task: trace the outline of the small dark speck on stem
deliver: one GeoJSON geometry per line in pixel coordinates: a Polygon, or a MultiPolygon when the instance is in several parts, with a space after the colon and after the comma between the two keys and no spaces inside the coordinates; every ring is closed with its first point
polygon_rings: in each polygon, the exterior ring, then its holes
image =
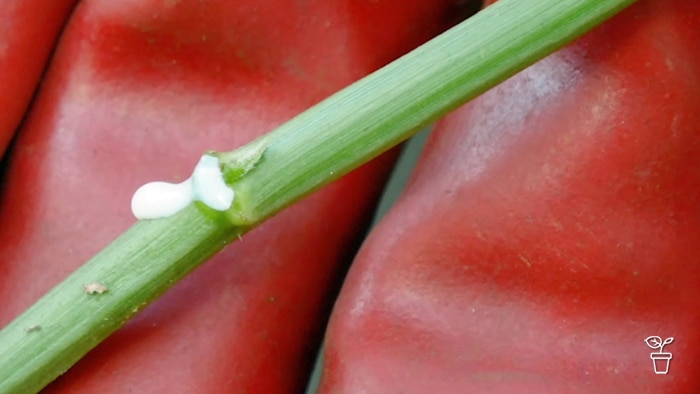
{"type": "Polygon", "coordinates": [[[94,294],[100,294],[105,293],[108,289],[106,286],[98,282],[89,282],[91,283],[84,284],[83,287],[84,292],[91,295],[94,294]]]}
{"type": "Polygon", "coordinates": [[[27,334],[41,330],[41,326],[39,325],[35,325],[28,327],[23,330],[27,333],[27,334]]]}

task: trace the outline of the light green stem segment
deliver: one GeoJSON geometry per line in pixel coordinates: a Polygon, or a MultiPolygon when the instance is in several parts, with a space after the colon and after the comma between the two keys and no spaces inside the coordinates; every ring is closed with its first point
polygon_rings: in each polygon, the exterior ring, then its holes
{"type": "Polygon", "coordinates": [[[46,295],[0,332],[0,394],[24,394],[36,392],[64,372],[90,350],[198,265],[224,247],[236,232],[229,222],[203,214],[197,206],[193,205],[167,220],[140,221],[86,264],[46,295]],[[90,287],[104,286],[104,293],[90,292],[90,287]]]}
{"type": "MultiPolygon", "coordinates": [[[[276,213],[285,206],[394,146],[430,123],[574,39],[635,0],[501,0],[457,26],[380,70],[339,92],[257,141],[258,146],[265,146],[265,152],[256,169],[233,187],[242,198],[233,215],[242,215],[238,223],[256,223],[276,213]]],[[[224,154],[221,160],[226,161],[232,154],[224,154]]]]}
{"type": "Polygon", "coordinates": [[[219,155],[227,180],[236,192],[234,207],[223,215],[196,203],[171,218],[139,222],[0,332],[0,393],[31,393],[39,390],[58,376],[145,306],[235,238],[300,198],[339,177],[409,137],[417,130],[580,35],[635,0],[502,0],[404,57],[335,95],[246,147],[219,155]],[[108,288],[103,294],[90,294],[83,286],[91,283],[108,288]]]}

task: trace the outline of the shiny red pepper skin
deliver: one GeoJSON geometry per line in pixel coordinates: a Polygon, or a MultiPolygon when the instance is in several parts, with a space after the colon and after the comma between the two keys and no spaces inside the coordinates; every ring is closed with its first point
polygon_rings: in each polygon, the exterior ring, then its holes
{"type": "Polygon", "coordinates": [[[700,2],[693,0],[642,0],[573,44],[533,66],[445,118],[436,127],[408,187],[397,204],[367,240],[352,267],[333,311],[327,337],[321,393],[700,393],[700,119],[700,2]],[[668,374],[655,374],[646,338],[653,335],[676,338],[663,351],[673,353],[668,374]]]}
{"type": "MultiPolygon", "coordinates": [[[[199,156],[207,149],[228,150],[252,140],[326,96],[402,54],[438,32],[449,1],[400,0],[354,1],[97,0],[81,2],[68,25],[39,95],[14,148],[0,199],[0,327],[8,322],[134,222],[128,207],[131,195],[142,183],[154,180],[181,181],[188,177],[199,156]]],[[[387,155],[305,199],[227,248],[128,324],[50,386],[45,392],[121,393],[131,391],[149,393],[288,393],[300,391],[306,384],[332,298],[393,160],[387,155]]]]}
{"type": "Polygon", "coordinates": [[[2,0],[0,6],[0,75],[0,159],[20,123],[28,107],[60,31],[71,10],[78,0],[2,0]]]}

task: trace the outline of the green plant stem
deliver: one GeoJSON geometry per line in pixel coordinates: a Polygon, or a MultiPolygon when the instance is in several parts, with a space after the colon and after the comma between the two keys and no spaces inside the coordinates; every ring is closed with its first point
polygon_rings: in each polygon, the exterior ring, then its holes
{"type": "Polygon", "coordinates": [[[238,193],[245,196],[246,206],[244,214],[248,222],[256,223],[274,214],[292,202],[326,184],[394,146],[435,120],[581,35],[635,0],[501,0],[405,56],[332,96],[260,139],[257,143],[266,145],[265,153],[257,168],[233,187],[238,193]]]}
{"type": "Polygon", "coordinates": [[[635,0],[502,0],[404,57],[338,93],[248,146],[219,156],[225,174],[236,194],[233,208],[222,215],[197,203],[169,218],[139,222],[35,304],[0,332],[0,393],[23,393],[36,392],[69,368],[86,353],[185,275],[237,237],[285,207],[399,143],[427,124],[574,39],[635,0]],[[99,283],[108,289],[102,294],[88,294],[83,286],[90,283],[99,283]]]}
{"type": "Polygon", "coordinates": [[[27,393],[36,392],[64,372],[85,354],[149,303],[160,295],[197,266],[197,262],[206,260],[229,242],[235,232],[228,221],[215,219],[208,215],[202,215],[201,210],[193,205],[167,220],[140,221],[21,315],[0,333],[0,393],[27,393]],[[92,283],[106,286],[106,292],[89,294],[84,286],[92,283]]]}

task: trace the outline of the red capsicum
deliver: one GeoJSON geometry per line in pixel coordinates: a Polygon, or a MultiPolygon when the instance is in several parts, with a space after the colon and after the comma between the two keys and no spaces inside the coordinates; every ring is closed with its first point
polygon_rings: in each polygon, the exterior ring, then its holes
{"type": "MultiPolygon", "coordinates": [[[[440,31],[450,1],[398,0],[368,1],[211,1],[97,0],[80,3],[66,28],[32,110],[11,153],[0,203],[0,325],[6,324],[135,221],[128,208],[132,192],[147,180],[162,179],[175,182],[185,179],[201,153],[208,149],[231,149],[254,139],[336,90],[384,64],[440,31]]],[[[305,386],[335,289],[392,162],[391,154],[361,168],[285,211],[226,249],[135,318],[45,390],[48,392],[245,392],[266,393],[298,392],[305,386]]]]}
{"type": "Polygon", "coordinates": [[[399,202],[366,241],[352,267],[333,312],[327,337],[321,393],[700,393],[700,268],[700,50],[700,2],[693,0],[642,0],[564,49],[534,65],[439,122],[411,180],[399,202]],[[676,338],[662,350],[672,355],[667,373],[652,358],[660,343],[644,343],[651,336],[676,338]]]}
{"type": "Polygon", "coordinates": [[[0,4],[0,14],[2,18],[0,25],[0,85],[2,89],[0,93],[0,156],[1,158],[12,136],[23,118],[61,29],[77,0],[55,0],[47,2],[43,0],[3,0],[0,4]]]}

